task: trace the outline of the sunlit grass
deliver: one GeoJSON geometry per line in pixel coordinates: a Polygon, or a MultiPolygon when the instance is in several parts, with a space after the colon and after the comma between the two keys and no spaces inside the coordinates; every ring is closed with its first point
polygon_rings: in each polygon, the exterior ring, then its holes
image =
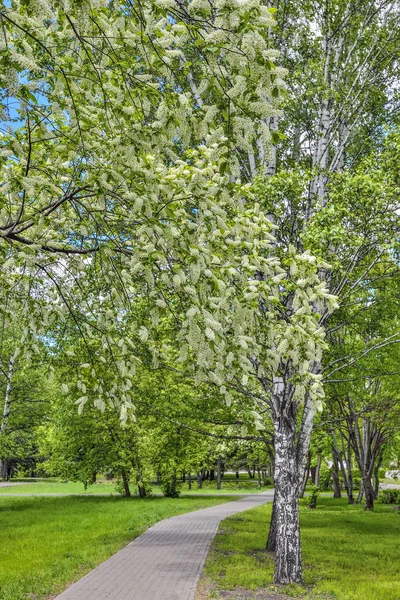
{"type": "MultiPolygon", "coordinates": [[[[345,600],[400,600],[400,515],[387,506],[377,505],[375,512],[364,512],[361,506],[348,506],[346,500],[320,498],[317,510],[308,510],[303,501],[301,511],[305,588],[294,587],[284,590],[286,594],[305,598],[345,600]]],[[[271,511],[270,504],[234,516],[223,521],[207,561],[205,572],[207,578],[219,589],[233,589],[237,586],[247,589],[270,588],[273,575],[273,557],[264,551],[271,511]]]]}
{"type": "MultiPolygon", "coordinates": [[[[84,485],[79,482],[44,481],[44,482],[21,483],[4,487],[0,487],[0,495],[21,494],[83,494],[87,495],[98,494],[119,494],[115,482],[106,482],[98,483],[89,486],[85,489],[84,485]]],[[[265,487],[259,489],[255,483],[249,483],[247,480],[245,484],[240,481],[234,483],[230,481],[226,486],[222,485],[222,490],[216,490],[216,484],[205,486],[199,490],[196,483],[191,484],[193,489],[189,490],[187,482],[181,487],[181,494],[208,494],[212,495],[227,494],[249,494],[256,493],[269,489],[265,487]]],[[[162,493],[161,488],[154,485],[151,492],[157,495],[162,493]]],[[[137,488],[132,485],[131,490],[132,495],[137,494],[137,488]]]]}
{"type": "Polygon", "coordinates": [[[12,485],[5,487],[0,487],[0,494],[44,494],[50,493],[59,494],[117,494],[115,482],[109,482],[99,483],[89,486],[85,489],[83,483],[77,482],[63,482],[52,481],[48,482],[41,482],[23,483],[16,485],[12,485]]]}
{"type": "Polygon", "coordinates": [[[21,498],[1,497],[0,502],[0,600],[38,600],[50,594],[60,592],[68,582],[75,580],[104,560],[156,522],[164,518],[226,502],[227,498],[185,498],[175,499],[155,498],[142,500],[110,497],[21,498]]]}

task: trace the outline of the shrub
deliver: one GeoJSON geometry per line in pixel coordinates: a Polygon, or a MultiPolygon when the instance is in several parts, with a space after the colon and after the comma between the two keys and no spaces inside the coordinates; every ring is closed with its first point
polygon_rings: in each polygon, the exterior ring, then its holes
{"type": "Polygon", "coordinates": [[[230,481],[226,481],[222,480],[222,488],[225,489],[233,489],[231,490],[240,489],[253,489],[258,486],[257,485],[257,480],[244,480],[230,481]]]}
{"type": "Polygon", "coordinates": [[[380,497],[382,503],[387,504],[399,504],[400,506],[400,489],[388,489],[383,491],[380,497]]]}
{"type": "MultiPolygon", "coordinates": [[[[221,487],[226,490],[249,489],[254,489],[257,485],[257,480],[228,480],[222,479],[221,483],[221,487]]],[[[203,483],[203,488],[216,489],[216,480],[211,481],[205,480],[203,483]]]]}
{"type": "Polygon", "coordinates": [[[313,485],[310,491],[308,506],[309,509],[315,509],[317,504],[317,499],[319,495],[320,491],[318,486],[313,485]]]}
{"type": "Polygon", "coordinates": [[[331,486],[331,481],[332,471],[328,466],[324,459],[321,463],[320,470],[320,476],[319,485],[320,489],[325,490],[329,490],[331,486]]]}
{"type": "Polygon", "coordinates": [[[164,496],[170,498],[175,498],[179,497],[182,485],[182,482],[178,481],[176,474],[176,472],[167,472],[162,474],[161,489],[164,496]]]}

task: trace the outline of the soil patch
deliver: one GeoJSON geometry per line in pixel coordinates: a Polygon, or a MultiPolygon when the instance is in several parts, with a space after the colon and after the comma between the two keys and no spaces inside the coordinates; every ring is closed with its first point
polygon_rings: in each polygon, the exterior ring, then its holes
{"type": "Polygon", "coordinates": [[[277,593],[266,589],[252,590],[248,590],[238,587],[233,590],[219,590],[216,592],[212,585],[201,579],[196,593],[195,600],[209,600],[213,599],[228,600],[294,600],[286,595],[277,593]]]}

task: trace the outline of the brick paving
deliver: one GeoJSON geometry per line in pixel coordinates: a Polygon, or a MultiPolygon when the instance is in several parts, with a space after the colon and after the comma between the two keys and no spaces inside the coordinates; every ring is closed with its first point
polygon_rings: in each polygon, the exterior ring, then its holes
{"type": "Polygon", "coordinates": [[[190,600],[194,598],[197,585],[211,542],[217,531],[220,521],[233,514],[270,502],[274,496],[272,490],[246,497],[236,501],[169,518],[159,522],[58,596],[55,600],[190,600]]]}

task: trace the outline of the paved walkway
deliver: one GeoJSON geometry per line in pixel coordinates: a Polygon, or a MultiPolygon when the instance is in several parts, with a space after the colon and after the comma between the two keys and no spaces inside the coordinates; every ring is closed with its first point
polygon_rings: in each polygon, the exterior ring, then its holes
{"type": "Polygon", "coordinates": [[[33,483],[35,482],[4,482],[0,481],[0,487],[10,487],[24,485],[33,483]]]}
{"type": "Polygon", "coordinates": [[[169,518],[159,522],[124,548],[58,596],[55,600],[193,600],[197,585],[211,542],[217,531],[220,521],[233,514],[270,502],[273,498],[273,490],[245,497],[232,502],[169,518]]]}
{"type": "Polygon", "coordinates": [[[388,489],[400,489],[400,485],[398,484],[381,483],[379,487],[383,490],[388,489]]]}

